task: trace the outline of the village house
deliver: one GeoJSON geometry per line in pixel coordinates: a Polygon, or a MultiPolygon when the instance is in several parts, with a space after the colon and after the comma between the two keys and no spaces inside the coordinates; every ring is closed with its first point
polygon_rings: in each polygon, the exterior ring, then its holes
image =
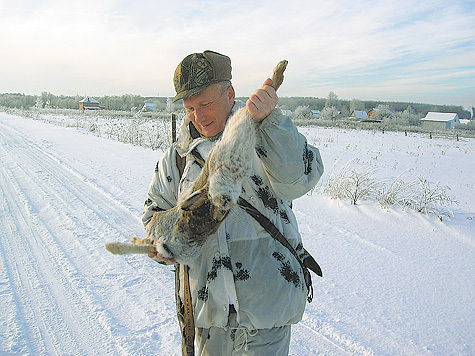
{"type": "Polygon", "coordinates": [[[143,112],[151,112],[156,110],[156,104],[154,103],[144,103],[144,104],[141,110],[143,112]]]}
{"type": "Polygon", "coordinates": [[[353,119],[362,120],[366,120],[368,119],[368,115],[366,111],[362,111],[356,110],[350,114],[349,118],[353,119]]]}
{"type": "Polygon", "coordinates": [[[320,116],[321,111],[319,110],[315,110],[313,109],[311,110],[314,117],[315,118],[319,118],[320,116]]]}
{"type": "Polygon", "coordinates": [[[459,118],[457,113],[448,113],[432,112],[428,112],[425,118],[421,118],[422,126],[423,128],[435,130],[442,129],[450,129],[454,128],[455,124],[460,123],[459,118]]]}
{"type": "Polygon", "coordinates": [[[96,100],[94,98],[88,97],[86,97],[80,101],[79,102],[79,109],[82,110],[99,110],[104,109],[104,107],[100,105],[100,103],[96,100]]]}

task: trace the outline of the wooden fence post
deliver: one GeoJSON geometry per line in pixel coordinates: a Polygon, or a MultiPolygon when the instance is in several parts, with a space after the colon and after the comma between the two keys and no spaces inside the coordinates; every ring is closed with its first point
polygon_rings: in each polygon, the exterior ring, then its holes
{"type": "Polygon", "coordinates": [[[176,140],[176,115],[172,113],[171,116],[171,138],[173,144],[176,140]]]}

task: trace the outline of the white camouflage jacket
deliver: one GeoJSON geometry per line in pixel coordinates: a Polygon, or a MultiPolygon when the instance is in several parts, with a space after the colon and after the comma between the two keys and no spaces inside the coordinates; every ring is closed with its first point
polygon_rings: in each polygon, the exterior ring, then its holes
{"type": "MultiPolygon", "coordinates": [[[[207,328],[214,326],[223,328],[227,326],[230,303],[236,308],[239,325],[250,330],[271,328],[300,322],[304,311],[307,292],[301,267],[292,254],[286,248],[276,241],[247,213],[236,205],[216,232],[208,238],[202,255],[189,266],[190,282],[196,327],[207,328]]],[[[276,109],[258,125],[256,153],[250,178],[244,183],[242,197],[267,216],[290,242],[299,254],[304,251],[296,220],[291,208],[291,201],[305,194],[316,184],[323,172],[323,165],[318,149],[307,144],[306,138],[300,133],[289,118],[282,115],[280,109],[276,109]]],[[[193,138],[189,128],[190,122],[185,119],[180,129],[178,141],[167,150],[157,164],[149,189],[142,220],[145,226],[156,211],[169,209],[176,205],[179,193],[186,190],[199,175],[201,169],[192,153],[195,148],[205,159],[214,142],[201,137],[193,138]],[[177,152],[187,160],[181,180],[176,163],[177,152]]],[[[230,115],[244,105],[240,102],[236,102],[230,115]]]]}

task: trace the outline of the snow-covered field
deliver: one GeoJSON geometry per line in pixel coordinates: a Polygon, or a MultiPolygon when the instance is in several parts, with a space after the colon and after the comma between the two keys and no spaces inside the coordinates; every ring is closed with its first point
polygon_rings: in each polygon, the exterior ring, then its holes
{"type": "MultiPolygon", "coordinates": [[[[161,266],[144,256],[113,256],[105,251],[104,242],[125,241],[132,236],[144,237],[140,219],[142,206],[155,163],[162,153],[81,133],[76,130],[0,113],[0,355],[179,355],[180,340],[174,311],[173,274],[170,267],[161,266]]],[[[337,169],[353,158],[357,164],[373,167],[379,178],[396,177],[406,170],[448,187],[459,204],[452,207],[455,216],[439,221],[436,217],[394,207],[384,211],[376,201],[360,201],[355,207],[346,201],[333,200],[320,193],[320,187],[293,203],[305,245],[323,267],[324,278],[314,277],[314,302],[308,305],[302,322],[293,327],[291,355],[475,355],[475,140],[430,139],[422,135],[316,128],[301,128],[309,141],[320,148],[327,171],[322,180],[324,184],[334,162],[337,169]]]]}

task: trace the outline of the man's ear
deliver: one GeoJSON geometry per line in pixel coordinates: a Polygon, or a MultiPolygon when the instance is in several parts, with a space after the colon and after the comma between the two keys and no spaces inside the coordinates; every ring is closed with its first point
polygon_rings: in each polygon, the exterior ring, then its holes
{"type": "Polygon", "coordinates": [[[227,89],[226,95],[227,95],[228,102],[232,105],[234,104],[235,97],[235,93],[234,89],[232,85],[230,85],[227,89]]]}

